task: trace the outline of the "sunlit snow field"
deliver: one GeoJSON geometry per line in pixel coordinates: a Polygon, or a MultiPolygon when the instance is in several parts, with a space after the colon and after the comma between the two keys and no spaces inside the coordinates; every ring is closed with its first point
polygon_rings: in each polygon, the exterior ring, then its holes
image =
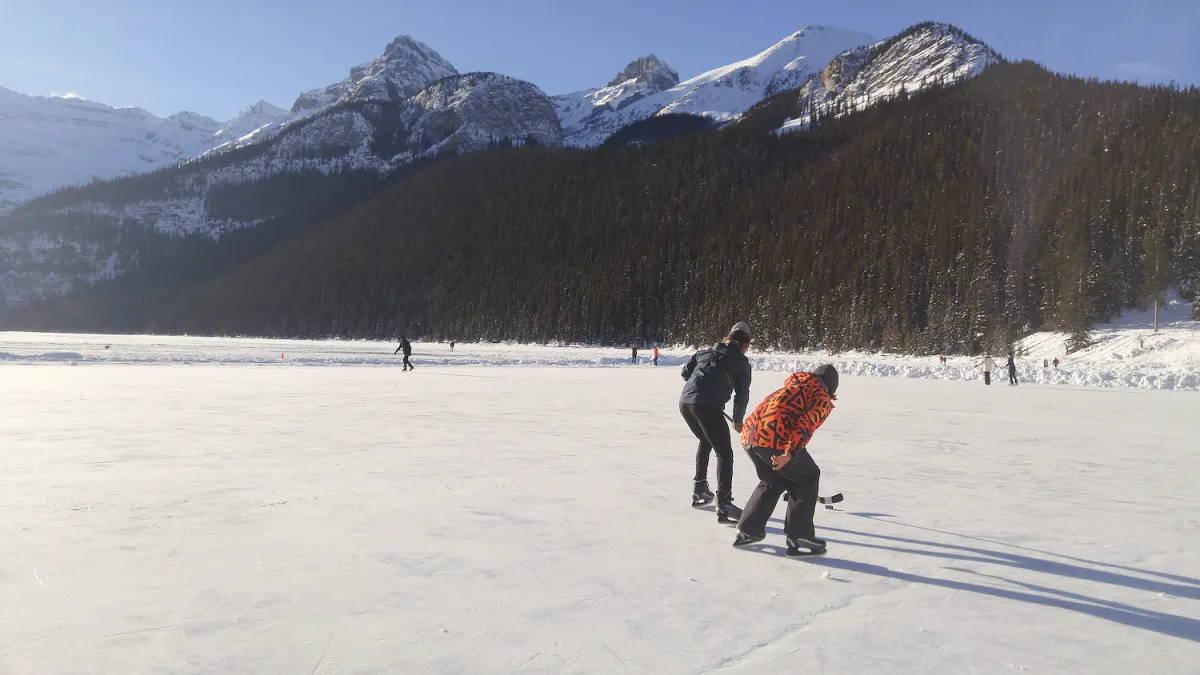
{"type": "MultiPolygon", "coordinates": [[[[1200,396],[1193,392],[1037,384],[987,387],[977,380],[844,376],[835,412],[809,447],[823,470],[822,494],[845,493],[838,510],[817,510],[818,534],[831,542],[825,558],[783,558],[781,522],[757,550],[733,550],[734,530],[688,504],[694,443],[676,409],[682,351],[665,354],[662,367],[629,364],[622,350],[460,345],[417,345],[416,372],[402,373],[392,344],[0,334],[0,523],[0,674],[267,673],[1194,673],[1200,658],[1200,396]]],[[[742,504],[756,483],[747,458],[737,453],[734,499],[742,504]]],[[[785,371],[755,371],[752,405],[782,383],[785,371]]]]}

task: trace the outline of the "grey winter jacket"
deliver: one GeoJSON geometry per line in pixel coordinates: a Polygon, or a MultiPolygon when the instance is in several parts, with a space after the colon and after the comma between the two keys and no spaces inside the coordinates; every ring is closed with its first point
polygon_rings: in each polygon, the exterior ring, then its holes
{"type": "Polygon", "coordinates": [[[734,396],[732,419],[738,423],[742,422],[746,412],[751,381],[751,365],[738,346],[717,342],[713,347],[699,351],[684,366],[681,374],[686,381],[681,395],[680,402],[724,409],[725,404],[734,396]]]}

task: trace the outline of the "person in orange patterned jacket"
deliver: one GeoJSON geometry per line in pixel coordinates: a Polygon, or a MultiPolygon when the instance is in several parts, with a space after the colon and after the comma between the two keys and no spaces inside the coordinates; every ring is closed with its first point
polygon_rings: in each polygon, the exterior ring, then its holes
{"type": "Polygon", "coordinates": [[[766,526],[782,494],[786,491],[791,495],[784,523],[789,556],[818,555],[826,551],[826,542],[815,536],[813,517],[818,500],[820,470],[805,448],[814,433],[833,411],[839,375],[833,365],[822,365],[813,372],[795,372],[787,378],[783,387],[767,397],[745,421],[741,438],[743,446],[755,466],[760,482],[747,503],[739,520],[737,537],[732,545],[740,547],[762,541],[765,537],[766,526]]]}

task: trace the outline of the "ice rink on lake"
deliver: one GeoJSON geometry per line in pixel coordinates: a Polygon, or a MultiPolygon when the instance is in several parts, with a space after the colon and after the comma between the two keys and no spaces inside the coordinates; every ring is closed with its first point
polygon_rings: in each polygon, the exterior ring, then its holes
{"type": "MultiPolygon", "coordinates": [[[[830,541],[828,556],[796,560],[784,557],[779,521],[758,550],[731,549],[734,530],[688,504],[694,443],[675,407],[681,381],[676,367],[426,366],[405,374],[396,366],[314,367],[209,364],[212,349],[160,339],[194,365],[44,360],[0,364],[0,674],[85,674],[444,673],[1195,673],[1200,657],[1200,398],[1196,393],[1029,385],[985,388],[980,382],[844,376],[836,410],[809,448],[823,470],[822,494],[845,493],[838,510],[817,510],[818,534],[830,541]]],[[[737,453],[734,499],[742,504],[756,482],[749,460],[737,453]]],[[[785,372],[758,372],[751,405],[782,383],[785,372]]]]}

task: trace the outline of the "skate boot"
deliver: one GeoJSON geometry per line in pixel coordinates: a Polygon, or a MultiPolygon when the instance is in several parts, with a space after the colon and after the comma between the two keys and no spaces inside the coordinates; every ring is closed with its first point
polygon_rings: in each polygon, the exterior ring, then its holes
{"type": "Polygon", "coordinates": [[[715,497],[714,493],[710,490],[706,480],[699,480],[694,482],[694,489],[692,497],[692,506],[697,507],[709,504],[713,501],[715,497]]]}
{"type": "Polygon", "coordinates": [[[739,531],[732,545],[735,547],[740,547],[745,546],[759,542],[765,539],[765,535],[752,535],[739,531]]]}
{"type": "Polygon", "coordinates": [[[825,541],[814,537],[810,538],[789,538],[787,541],[788,547],[786,555],[792,557],[819,555],[824,554],[827,549],[825,541]]]}
{"type": "Polygon", "coordinates": [[[716,509],[717,517],[717,521],[723,524],[732,523],[736,523],[742,514],[742,509],[734,505],[731,497],[719,499],[716,509]]]}

